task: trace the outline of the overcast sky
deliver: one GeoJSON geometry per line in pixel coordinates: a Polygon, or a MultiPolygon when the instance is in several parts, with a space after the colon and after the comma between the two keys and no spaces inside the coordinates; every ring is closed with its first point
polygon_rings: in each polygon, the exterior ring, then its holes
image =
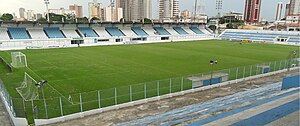
{"type": "MultiPolygon", "coordinates": [[[[30,9],[34,10],[35,13],[40,13],[45,12],[45,6],[43,0],[0,0],[0,13],[3,13],[2,14],[6,12],[11,13],[16,13],[17,16],[19,16],[18,8],[22,7],[26,9],[30,9]]],[[[261,18],[265,18],[269,20],[274,20],[275,16],[275,12],[277,3],[280,2],[287,3],[290,1],[288,0],[262,0],[262,3],[261,18]]],[[[53,9],[63,7],[68,9],[68,5],[72,4],[76,4],[84,6],[83,7],[85,17],[88,13],[87,5],[89,1],[93,1],[91,0],[50,0],[50,3],[49,8],[53,9]]],[[[222,13],[225,13],[229,11],[242,12],[244,7],[245,0],[223,0],[223,8],[222,13]]],[[[197,1],[202,1],[203,5],[205,5],[204,11],[207,15],[212,16],[216,15],[215,6],[215,0],[199,0],[197,1]]],[[[187,9],[192,11],[193,9],[194,4],[194,0],[179,0],[180,2],[180,10],[184,10],[187,9]]],[[[158,0],[153,0],[153,18],[158,18],[158,0]]],[[[108,5],[110,0],[97,0],[100,2],[104,4],[104,5],[108,5]]]]}

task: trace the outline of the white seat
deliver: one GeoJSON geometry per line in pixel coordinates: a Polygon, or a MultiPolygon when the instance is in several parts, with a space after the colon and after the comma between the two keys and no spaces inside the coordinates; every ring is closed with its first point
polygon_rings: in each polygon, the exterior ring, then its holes
{"type": "Polygon", "coordinates": [[[80,38],[80,37],[76,31],[74,30],[76,29],[63,29],[62,31],[66,37],[67,38],[80,38]]]}
{"type": "Polygon", "coordinates": [[[95,28],[94,27],[95,33],[96,31],[100,38],[101,37],[111,37],[111,35],[106,31],[104,27],[97,27],[99,28],[95,28]]]}
{"type": "Polygon", "coordinates": [[[28,29],[29,34],[30,34],[32,39],[48,39],[47,35],[44,33],[43,29],[28,29]]]}
{"type": "Polygon", "coordinates": [[[192,34],[195,35],[197,33],[194,33],[191,29],[187,27],[183,27],[183,28],[188,34],[192,34]]]}
{"type": "Polygon", "coordinates": [[[120,28],[120,29],[126,36],[133,37],[137,37],[137,35],[130,29],[132,28],[120,28]]]}
{"type": "Polygon", "coordinates": [[[6,29],[0,29],[0,40],[10,40],[9,36],[6,29]]]}
{"type": "Polygon", "coordinates": [[[172,35],[179,35],[179,33],[178,33],[172,28],[164,28],[172,35]]]}
{"type": "Polygon", "coordinates": [[[142,29],[150,36],[155,36],[156,34],[155,35],[156,31],[151,27],[143,27],[142,29]]]}

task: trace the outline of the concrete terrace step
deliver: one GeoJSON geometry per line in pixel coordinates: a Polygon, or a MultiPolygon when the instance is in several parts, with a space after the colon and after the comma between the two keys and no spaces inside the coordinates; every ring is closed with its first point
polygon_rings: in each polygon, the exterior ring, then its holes
{"type": "Polygon", "coordinates": [[[183,122],[187,122],[191,120],[207,117],[217,112],[238,106],[240,106],[246,103],[249,103],[245,105],[247,105],[254,102],[271,97],[280,91],[281,84],[278,83],[274,84],[268,85],[264,87],[246,91],[227,96],[215,99],[201,103],[196,104],[173,110],[168,112],[140,119],[127,122],[119,124],[117,125],[152,125],[150,124],[157,125],[171,125],[178,124],[183,122]]]}

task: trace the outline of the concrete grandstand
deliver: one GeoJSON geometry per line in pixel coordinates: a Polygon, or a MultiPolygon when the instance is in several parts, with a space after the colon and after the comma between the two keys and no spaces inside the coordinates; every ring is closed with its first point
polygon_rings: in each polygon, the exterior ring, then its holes
{"type": "Polygon", "coordinates": [[[17,23],[2,23],[0,29],[0,49],[3,50],[17,49],[38,48],[68,47],[76,47],[79,43],[83,46],[102,45],[127,44],[134,43],[132,44],[155,42],[167,42],[178,41],[199,40],[212,39],[215,37],[213,35],[204,24],[163,24],[159,23],[147,24],[137,24],[105,23],[91,23],[87,24],[81,23],[82,24],[62,23],[54,24],[43,23],[17,23]]]}

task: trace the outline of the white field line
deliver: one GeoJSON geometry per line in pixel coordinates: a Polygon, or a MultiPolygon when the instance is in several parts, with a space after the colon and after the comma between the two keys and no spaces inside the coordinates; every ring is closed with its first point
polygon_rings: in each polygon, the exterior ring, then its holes
{"type": "MultiPolygon", "coordinates": [[[[68,98],[67,98],[61,93],[56,89],[49,83],[46,84],[48,85],[60,95],[64,98],[70,103],[73,105],[74,103],[68,100],[68,98]]],[[[32,73],[33,71],[33,75],[34,74],[40,78],[41,79],[43,78],[38,75],[38,74],[28,67],[27,67],[32,73]]]]}

